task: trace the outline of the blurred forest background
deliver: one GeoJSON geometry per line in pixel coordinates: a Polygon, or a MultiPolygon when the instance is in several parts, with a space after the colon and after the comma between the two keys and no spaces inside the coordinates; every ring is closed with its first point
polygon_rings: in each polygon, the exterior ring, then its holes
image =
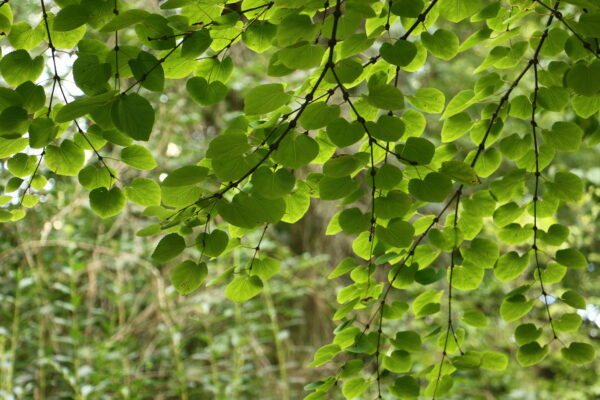
{"type": "MultiPolygon", "coordinates": [[[[183,298],[169,283],[170,265],[160,268],[149,261],[155,239],[137,237],[135,232],[148,223],[140,207],[130,205],[120,216],[103,221],[88,209],[88,193],[71,179],[43,171],[49,181],[41,202],[21,222],[0,225],[0,399],[117,399],[130,400],[153,399],[243,399],[282,400],[303,398],[303,386],[325,374],[324,370],[307,367],[319,345],[329,344],[335,324],[331,320],[341,282],[327,280],[330,270],[343,258],[351,255],[351,237],[325,235],[328,222],[336,210],[322,202],[314,202],[308,214],[294,226],[283,223],[268,229],[262,251],[282,261],[283,267],[258,298],[240,305],[226,300],[222,284],[202,288],[183,298]]],[[[513,357],[517,347],[512,336],[515,324],[504,323],[498,316],[499,301],[510,288],[488,278],[478,291],[457,293],[457,307],[477,308],[491,317],[487,328],[471,332],[465,343],[482,344],[511,355],[510,367],[504,372],[458,373],[452,399],[544,399],[583,400],[600,398],[600,361],[576,369],[560,362],[556,351],[537,367],[520,368],[513,357]]],[[[229,54],[237,67],[230,81],[233,88],[225,104],[203,109],[188,99],[183,82],[170,82],[165,94],[150,100],[161,107],[150,144],[160,167],[147,174],[157,177],[184,164],[197,161],[224,122],[238,115],[243,100],[238,97],[243,88],[270,81],[265,72],[269,54],[258,56],[234,45],[229,54]]],[[[558,219],[571,228],[570,240],[590,259],[589,271],[570,271],[562,285],[576,288],[587,297],[588,308],[579,312],[583,318],[582,339],[598,344],[600,320],[600,293],[598,289],[600,260],[600,144],[575,153],[562,153],[553,168],[565,168],[584,177],[587,187],[585,198],[576,207],[559,209],[558,219]]],[[[487,50],[481,47],[449,63],[428,64],[400,86],[406,88],[419,87],[422,82],[454,94],[476,79],[471,73],[487,50]]],[[[248,249],[229,252],[210,266],[209,279],[217,277],[225,268],[248,260],[261,232],[245,239],[248,249]]],[[[29,14],[32,26],[39,23],[38,1],[10,2],[17,19],[29,14]]],[[[66,74],[76,55],[62,52],[58,56],[66,74]]],[[[429,120],[426,137],[439,138],[439,121],[429,120]]],[[[123,44],[138,41],[131,29],[120,38],[123,44]]],[[[68,74],[64,81],[72,96],[79,95],[68,74]]],[[[405,322],[425,329],[430,319],[405,322]]],[[[285,78],[299,83],[306,77],[301,72],[285,78]]],[[[538,314],[532,314],[542,326],[545,317],[541,306],[538,314]]],[[[158,1],[146,2],[148,10],[158,11],[158,1]]],[[[471,33],[468,24],[458,34],[462,39],[471,33]]],[[[0,166],[0,179],[8,179],[4,166],[0,166]]],[[[599,127],[596,115],[585,122],[599,127]]],[[[439,259],[437,265],[444,268],[446,260],[439,259]]],[[[138,173],[131,170],[118,171],[124,174],[138,173]]]]}

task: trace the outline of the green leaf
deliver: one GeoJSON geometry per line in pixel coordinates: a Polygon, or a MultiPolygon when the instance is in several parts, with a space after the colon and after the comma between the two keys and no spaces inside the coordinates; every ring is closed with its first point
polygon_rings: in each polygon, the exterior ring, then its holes
{"type": "Polygon", "coordinates": [[[29,81],[27,81],[18,86],[14,91],[21,97],[22,103],[22,107],[30,113],[34,113],[36,111],[40,109],[44,106],[46,99],[44,88],[29,81]]]}
{"type": "Polygon", "coordinates": [[[566,241],[569,235],[569,228],[563,225],[557,224],[552,224],[545,233],[543,230],[538,233],[540,239],[547,243],[556,246],[562,245],[561,244],[566,241]]]}
{"type": "MultiPolygon", "coordinates": [[[[567,268],[559,264],[555,263],[549,263],[541,272],[542,277],[544,284],[549,284],[561,282],[567,272],[567,268]]],[[[539,280],[538,274],[535,274],[535,279],[539,280]]]]}
{"type": "Polygon", "coordinates": [[[585,269],[588,267],[588,263],[584,255],[580,252],[578,250],[569,248],[570,249],[566,249],[558,250],[555,255],[555,258],[557,262],[567,267],[577,269],[585,269]]]}
{"type": "Polygon", "coordinates": [[[452,189],[452,184],[449,178],[442,174],[436,172],[432,172],[425,176],[425,180],[415,179],[411,179],[409,183],[409,192],[419,200],[433,202],[442,202],[450,193],[452,189]]]}
{"type": "MultiPolygon", "coordinates": [[[[213,81],[218,81],[226,83],[230,77],[233,71],[233,62],[230,56],[220,61],[216,58],[210,57],[198,63],[194,75],[203,77],[208,80],[213,81]]],[[[190,64],[189,61],[182,61],[188,64],[190,64]]],[[[193,67],[195,63],[191,63],[193,67]]]]}
{"type": "Polygon", "coordinates": [[[432,289],[424,292],[417,296],[413,301],[412,307],[416,318],[421,318],[425,316],[430,315],[439,311],[440,309],[440,302],[443,291],[438,291],[432,289]]]}
{"type": "Polygon", "coordinates": [[[155,116],[154,110],[148,100],[136,93],[132,93],[127,95],[119,97],[112,107],[111,112],[113,122],[118,129],[135,140],[148,141],[154,124],[155,116]]]}
{"type": "Polygon", "coordinates": [[[509,115],[513,117],[523,119],[527,119],[531,118],[532,110],[532,105],[529,99],[525,95],[521,95],[513,98],[510,102],[510,106],[509,115]]]}
{"type": "Polygon", "coordinates": [[[305,166],[317,156],[319,152],[319,145],[314,139],[307,135],[302,135],[288,134],[279,144],[278,148],[273,154],[273,159],[279,164],[291,169],[296,169],[305,166]]]}
{"type": "Polygon", "coordinates": [[[340,107],[336,105],[329,106],[326,102],[322,101],[309,104],[305,109],[299,119],[300,125],[306,130],[313,130],[321,128],[327,125],[340,116],[340,107]]]}
{"type": "Polygon", "coordinates": [[[375,207],[377,218],[390,219],[404,216],[408,211],[412,204],[410,197],[405,193],[398,190],[388,192],[387,196],[380,196],[375,199],[375,207]]]}
{"type": "Polygon", "coordinates": [[[114,92],[110,91],[99,95],[88,97],[82,97],[66,105],[60,109],[56,115],[55,120],[56,123],[68,122],[92,112],[101,107],[109,104],[113,102],[117,99],[114,92]]]}
{"type": "Polygon", "coordinates": [[[129,9],[121,12],[116,16],[109,22],[103,26],[100,30],[102,32],[112,32],[123,29],[129,26],[142,22],[150,15],[147,11],[139,9],[129,9]]]}
{"type": "Polygon", "coordinates": [[[230,134],[223,134],[216,136],[210,143],[206,155],[207,158],[219,160],[227,160],[243,154],[250,149],[250,145],[248,143],[248,139],[246,135],[237,133],[232,133],[230,134]]]}
{"type": "Polygon", "coordinates": [[[32,175],[36,168],[38,164],[38,157],[32,155],[28,155],[24,153],[17,153],[12,157],[8,160],[7,165],[8,170],[16,177],[23,178],[32,175]]]}
{"type": "Polygon", "coordinates": [[[153,55],[144,51],[140,51],[138,54],[136,59],[130,59],[128,63],[135,78],[140,82],[141,86],[151,91],[162,92],[164,88],[164,71],[160,61],[153,55]]]}
{"type": "MultiPolygon", "coordinates": [[[[485,273],[483,268],[480,267],[476,264],[469,262],[463,262],[463,266],[455,266],[452,275],[452,286],[460,290],[465,290],[465,291],[477,289],[481,285],[485,273]]],[[[448,269],[447,274],[448,281],[450,281],[450,272],[448,269]]]]}
{"type": "Polygon", "coordinates": [[[389,340],[395,348],[401,350],[405,350],[409,352],[416,352],[420,350],[422,342],[421,338],[417,332],[411,331],[398,331],[393,339],[389,340]]]}
{"type": "Polygon", "coordinates": [[[249,115],[264,114],[273,111],[286,104],[290,100],[290,96],[284,92],[283,85],[281,84],[266,84],[254,88],[246,95],[244,103],[244,112],[249,115]]]}
{"type": "Polygon", "coordinates": [[[367,122],[368,130],[373,138],[391,142],[399,140],[404,133],[405,127],[404,122],[400,118],[384,114],[379,117],[376,123],[371,122],[367,122]]]}
{"type": "Polygon", "coordinates": [[[391,6],[391,12],[396,15],[403,17],[415,18],[419,16],[424,7],[424,4],[422,0],[394,0],[391,6]]]}
{"type": "Polygon", "coordinates": [[[436,57],[445,60],[450,60],[457,54],[459,46],[459,41],[457,36],[453,32],[439,28],[433,35],[427,32],[423,32],[421,35],[422,42],[429,52],[436,57]]]}
{"type": "Polygon", "coordinates": [[[80,54],[73,65],[73,76],[78,87],[85,93],[89,95],[93,95],[105,92],[109,89],[108,81],[111,75],[111,65],[108,63],[102,63],[101,64],[96,54],[80,54]]]}
{"type": "Polygon", "coordinates": [[[172,259],[179,255],[186,247],[185,240],[181,236],[176,233],[170,233],[164,237],[160,240],[151,256],[154,261],[162,263],[172,259]]]}
{"type": "Polygon", "coordinates": [[[102,218],[108,218],[119,214],[126,204],[126,199],[121,190],[116,186],[109,190],[104,187],[97,188],[91,191],[89,195],[90,206],[93,211],[102,218]]]}
{"type": "Polygon", "coordinates": [[[396,151],[400,150],[402,158],[420,165],[426,165],[430,163],[433,158],[435,151],[435,146],[428,139],[413,137],[409,137],[406,141],[405,145],[402,147],[397,146],[396,151]]]}
{"type": "MultiPolygon", "coordinates": [[[[350,208],[342,211],[333,218],[330,227],[334,220],[337,222],[339,227],[338,232],[341,230],[350,235],[354,234],[358,234],[368,229],[370,225],[370,217],[368,214],[364,214],[357,208],[350,208]]],[[[326,234],[330,234],[329,232],[326,234]]]]}
{"type": "Polygon", "coordinates": [[[295,45],[295,46],[286,48],[277,53],[282,64],[286,67],[292,70],[299,69],[301,70],[310,69],[318,66],[321,62],[325,53],[325,49],[322,45],[305,44],[295,45]]]}
{"type": "Polygon", "coordinates": [[[319,348],[315,353],[313,362],[308,365],[312,367],[317,367],[326,363],[333,359],[335,356],[341,352],[340,346],[336,344],[329,344],[331,345],[326,345],[319,348]]]}
{"type": "Polygon", "coordinates": [[[375,179],[375,185],[377,189],[390,190],[396,187],[401,181],[403,177],[402,171],[397,167],[391,164],[385,164],[376,170],[375,179]]]}
{"type": "Polygon", "coordinates": [[[408,303],[401,301],[395,301],[390,304],[385,304],[383,312],[384,313],[383,317],[386,319],[395,320],[401,319],[404,314],[408,311],[409,307],[408,303]]]}
{"type": "Polygon", "coordinates": [[[416,108],[427,113],[440,113],[444,110],[445,102],[445,96],[443,92],[435,88],[421,88],[416,91],[414,96],[407,96],[408,102],[416,108]]]}
{"type": "Polygon", "coordinates": [[[273,39],[274,39],[277,31],[277,26],[272,24],[267,21],[261,21],[259,20],[250,25],[242,34],[242,39],[248,48],[256,52],[261,53],[271,48],[273,39]]]}
{"type": "Polygon", "coordinates": [[[516,320],[524,316],[532,309],[534,304],[534,300],[528,300],[524,295],[520,294],[513,294],[502,301],[500,308],[500,313],[503,320],[507,322],[511,322],[516,320]]]}
{"type": "Polygon", "coordinates": [[[53,44],[56,48],[63,49],[71,49],[75,47],[78,42],[82,39],[86,32],[87,24],[82,25],[77,28],[67,31],[58,31],[54,29],[55,17],[50,16],[48,19],[49,26],[53,44]]]}
{"type": "Polygon", "coordinates": [[[395,397],[412,399],[413,398],[418,398],[420,391],[420,386],[419,381],[412,376],[408,375],[405,375],[398,378],[394,381],[394,385],[388,387],[390,391],[395,397]]]}
{"type": "Polygon", "coordinates": [[[507,369],[508,363],[508,357],[504,354],[499,352],[485,351],[482,356],[482,362],[481,367],[484,369],[496,371],[503,371],[507,369]]]}
{"type": "Polygon", "coordinates": [[[258,295],[263,289],[263,284],[261,280],[258,276],[254,275],[252,276],[242,275],[234,278],[226,287],[225,292],[226,297],[232,301],[239,303],[244,302],[258,295]]]}
{"type": "Polygon", "coordinates": [[[131,201],[136,204],[147,207],[149,206],[160,205],[161,201],[161,190],[159,185],[151,179],[145,178],[135,178],[129,187],[125,187],[125,196],[131,201]]]}
{"type": "Polygon", "coordinates": [[[561,87],[541,87],[538,92],[538,99],[537,101],[540,106],[549,111],[562,111],[567,104],[569,99],[569,95],[567,90],[561,87]]]}
{"type": "Polygon", "coordinates": [[[408,372],[410,369],[412,364],[411,355],[407,351],[401,350],[395,350],[388,356],[384,356],[382,362],[383,368],[389,371],[396,373],[401,373],[408,372]]]}
{"type": "Polygon", "coordinates": [[[137,169],[142,170],[151,170],[155,168],[157,164],[150,151],[144,147],[139,145],[131,145],[133,146],[126,147],[121,150],[121,161],[137,169]]]}
{"type": "Polygon", "coordinates": [[[270,168],[264,166],[259,168],[253,173],[251,181],[253,185],[253,191],[262,197],[269,199],[279,198],[289,193],[293,190],[295,183],[294,175],[288,169],[280,169],[273,173],[270,168]]]}
{"type": "Polygon", "coordinates": [[[579,314],[575,313],[567,313],[562,315],[560,319],[556,320],[553,320],[554,325],[556,330],[560,332],[576,332],[582,324],[582,318],[579,314]]]}
{"type": "Polygon", "coordinates": [[[543,130],[543,135],[545,142],[552,146],[557,150],[571,152],[577,151],[581,144],[583,136],[583,131],[576,123],[559,121],[553,124],[551,131],[543,130]]]}
{"type": "Polygon", "coordinates": [[[278,272],[281,267],[281,263],[277,260],[270,257],[262,257],[264,258],[255,259],[251,264],[250,275],[254,275],[258,276],[262,280],[267,280],[271,278],[274,274],[278,272]]]}
{"type": "Polygon", "coordinates": [[[343,118],[337,118],[327,125],[327,134],[330,140],[338,147],[347,147],[359,141],[365,134],[363,127],[358,121],[349,122],[343,118]]]}
{"type": "Polygon", "coordinates": [[[585,310],[586,308],[586,303],[584,298],[580,294],[573,290],[568,290],[563,293],[560,299],[573,308],[585,310]]]}
{"type": "Polygon", "coordinates": [[[230,203],[223,201],[217,202],[217,210],[224,220],[237,226],[244,228],[253,228],[261,224],[268,223],[276,223],[280,221],[285,212],[285,202],[282,198],[276,199],[267,199],[254,196],[250,196],[243,192],[235,195],[230,203]]]}
{"type": "Polygon", "coordinates": [[[338,61],[335,65],[333,70],[328,70],[325,76],[325,80],[328,82],[337,84],[337,79],[339,79],[341,83],[346,84],[351,84],[362,74],[363,70],[361,62],[355,58],[350,59],[345,59],[338,61]],[[335,71],[336,75],[332,74],[334,69],[335,71]]]}
{"type": "Polygon", "coordinates": [[[447,176],[457,182],[467,185],[476,185],[481,183],[475,172],[472,167],[465,163],[461,161],[452,160],[450,161],[444,161],[441,168],[439,172],[447,176]]]}
{"type": "Polygon", "coordinates": [[[171,282],[179,294],[186,295],[196,290],[206,278],[208,274],[208,269],[206,263],[203,262],[199,264],[189,260],[186,260],[175,267],[171,274],[171,282]]]}
{"type": "Polygon", "coordinates": [[[481,0],[441,0],[439,5],[440,11],[440,15],[446,19],[452,22],[458,22],[466,18],[470,17],[478,11],[481,6],[481,0]]]}
{"type": "Polygon", "coordinates": [[[489,323],[488,319],[484,313],[480,311],[476,310],[467,310],[463,315],[461,319],[465,324],[479,328],[485,328],[489,323]]]}
{"type": "Polygon", "coordinates": [[[561,351],[562,356],[568,361],[575,364],[584,364],[594,361],[596,353],[594,347],[590,344],[578,342],[572,342],[568,348],[562,348],[561,351]]]}
{"type": "Polygon", "coordinates": [[[59,175],[72,176],[76,176],[84,165],[85,159],[84,151],[72,141],[67,139],[62,142],[60,146],[50,145],[46,147],[44,160],[48,168],[49,169],[59,175]]]}
{"type": "Polygon", "coordinates": [[[335,178],[324,176],[319,183],[319,195],[322,200],[335,200],[343,198],[351,194],[358,188],[359,184],[358,182],[349,177],[335,178]]]}
{"type": "Polygon", "coordinates": [[[4,109],[0,115],[0,134],[8,136],[19,136],[27,130],[28,119],[28,115],[26,110],[20,107],[16,106],[12,106],[4,109]]]}
{"type": "Polygon", "coordinates": [[[588,66],[583,63],[577,63],[566,73],[566,85],[574,90],[577,94],[585,96],[592,96],[597,93],[600,88],[598,81],[598,77],[600,74],[600,63],[596,62],[588,66]]]}
{"type": "Polygon", "coordinates": [[[31,50],[38,46],[40,42],[44,39],[45,27],[40,24],[34,30],[28,22],[20,21],[12,25],[8,38],[11,45],[16,49],[31,50]]]}
{"type": "Polygon", "coordinates": [[[521,346],[536,341],[542,334],[542,329],[537,327],[531,323],[522,324],[517,327],[514,334],[517,344],[521,346]]]}
{"type": "Polygon", "coordinates": [[[341,261],[327,277],[329,279],[334,279],[343,275],[349,272],[357,266],[357,263],[355,259],[350,257],[347,257],[341,261]]]}
{"type": "Polygon", "coordinates": [[[460,249],[462,255],[464,259],[483,268],[492,268],[499,256],[499,248],[497,244],[491,240],[480,238],[476,238],[471,241],[471,246],[467,248],[462,245],[460,249]]]}
{"type": "Polygon", "coordinates": [[[56,31],[63,32],[73,30],[88,22],[90,15],[87,8],[78,4],[71,4],[61,9],[54,19],[53,28],[56,31]]]}
{"type": "Polygon", "coordinates": [[[408,66],[417,54],[417,48],[415,44],[406,40],[401,39],[396,41],[392,44],[388,42],[383,43],[380,48],[379,51],[382,58],[389,63],[398,66],[408,66]]]}
{"type": "Polygon", "coordinates": [[[42,56],[38,56],[32,59],[28,52],[25,50],[17,50],[3,56],[0,62],[0,71],[6,83],[13,86],[17,86],[27,81],[35,82],[42,72],[44,68],[44,59],[42,56]]]}
{"type": "Polygon", "coordinates": [[[415,230],[412,224],[399,218],[397,218],[390,221],[386,227],[381,226],[377,226],[376,230],[376,234],[379,239],[390,246],[402,248],[410,246],[412,242],[415,230]]]}
{"type": "Polygon", "coordinates": [[[386,84],[380,84],[370,87],[369,88],[369,94],[365,97],[369,103],[375,107],[386,110],[398,110],[404,108],[404,97],[401,91],[394,86],[386,84]]]}
{"type": "Polygon", "coordinates": [[[541,347],[539,343],[534,341],[535,342],[528,343],[520,347],[517,352],[517,360],[521,366],[528,367],[540,363],[546,357],[549,352],[549,349],[547,345],[541,347]]]}
{"type": "Polygon", "coordinates": [[[196,246],[200,252],[204,255],[208,257],[218,257],[226,248],[229,242],[229,238],[226,232],[218,229],[214,229],[211,233],[201,232],[196,238],[196,246]]]}
{"type": "Polygon", "coordinates": [[[209,83],[204,77],[194,77],[187,80],[186,88],[192,99],[199,104],[205,106],[212,106],[224,100],[230,90],[221,81],[213,81],[209,83]]]}
{"type": "MultiPolygon", "coordinates": [[[[185,41],[182,46],[181,57],[188,59],[193,59],[198,57],[204,53],[208,49],[212,42],[212,37],[211,39],[210,32],[206,29],[202,29],[195,32],[185,39],[185,41]]],[[[261,21],[256,21],[257,23],[261,21]]]]}
{"type": "Polygon", "coordinates": [[[276,37],[277,45],[281,47],[289,46],[302,41],[311,41],[318,30],[318,26],[314,24],[309,16],[304,14],[294,14],[292,13],[283,19],[280,24],[276,28],[276,37]]]}
{"type": "Polygon", "coordinates": [[[452,358],[452,365],[460,370],[475,370],[481,368],[482,357],[482,353],[474,351],[468,351],[463,354],[452,358]]]}
{"type": "Polygon", "coordinates": [[[208,174],[208,169],[205,167],[189,165],[174,170],[166,177],[162,183],[163,186],[171,187],[193,185],[203,181],[208,174]]]}
{"type": "Polygon", "coordinates": [[[30,147],[35,148],[42,148],[44,147],[53,141],[57,134],[59,129],[50,118],[35,118],[29,126],[28,130],[29,134],[29,143],[30,147]]]}
{"type": "Polygon", "coordinates": [[[363,165],[362,160],[358,157],[350,155],[342,155],[338,157],[333,157],[326,162],[323,166],[323,174],[330,177],[339,178],[351,175],[353,173],[360,167],[363,165]]]}
{"type": "Polygon", "coordinates": [[[115,177],[117,173],[111,170],[110,172],[103,166],[97,167],[93,165],[89,165],[81,170],[78,175],[78,179],[80,184],[87,189],[91,190],[102,187],[109,188],[114,184],[115,178],[111,177],[111,172],[115,177]]]}
{"type": "Polygon", "coordinates": [[[500,281],[505,282],[515,279],[528,267],[529,263],[530,253],[526,253],[521,256],[515,251],[512,251],[505,254],[500,257],[494,270],[494,274],[500,281]]]}
{"type": "Polygon", "coordinates": [[[369,387],[370,383],[361,377],[358,377],[347,380],[344,384],[342,389],[342,393],[345,399],[352,399],[360,397],[369,387]]]}
{"type": "Polygon", "coordinates": [[[461,137],[469,131],[473,125],[471,119],[467,113],[463,112],[464,113],[459,113],[445,120],[442,129],[441,134],[442,142],[451,142],[461,137]]]}
{"type": "Polygon", "coordinates": [[[446,107],[446,109],[442,115],[442,119],[448,118],[461,112],[467,108],[473,103],[475,96],[474,92],[471,90],[462,90],[452,98],[446,107]]]}
{"type": "Polygon", "coordinates": [[[584,185],[581,179],[575,174],[568,172],[557,172],[554,178],[554,182],[547,182],[545,183],[550,193],[559,199],[565,201],[577,201],[582,197],[584,189],[584,185]]]}
{"type": "Polygon", "coordinates": [[[511,223],[521,216],[526,209],[520,207],[514,202],[509,202],[499,207],[494,211],[493,218],[494,224],[500,227],[503,227],[511,223]]]}
{"type": "Polygon", "coordinates": [[[431,229],[429,232],[428,238],[433,245],[443,251],[452,251],[453,248],[459,248],[463,240],[463,236],[459,229],[452,226],[448,226],[442,230],[439,230],[435,228],[431,229]]]}

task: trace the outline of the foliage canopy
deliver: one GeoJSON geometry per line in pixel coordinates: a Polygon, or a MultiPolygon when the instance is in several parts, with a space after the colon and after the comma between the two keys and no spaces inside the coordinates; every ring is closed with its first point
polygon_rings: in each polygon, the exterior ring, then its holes
{"type": "Polygon", "coordinates": [[[590,187],[576,172],[557,169],[552,162],[564,152],[577,152],[600,143],[597,115],[600,108],[600,4],[591,0],[430,0],[271,0],[167,0],[154,13],[119,0],[40,0],[38,17],[13,16],[8,0],[0,2],[0,26],[3,48],[0,71],[5,84],[0,90],[0,155],[12,177],[4,183],[0,221],[19,221],[42,197],[49,177],[60,175],[74,177],[89,193],[89,206],[100,218],[113,218],[131,202],[144,208],[142,214],[157,221],[139,230],[138,236],[158,238],[151,258],[157,263],[175,262],[171,283],[184,296],[204,284],[221,284],[228,299],[244,303],[262,292],[265,283],[282,267],[279,261],[261,252],[261,242],[269,226],[300,221],[314,200],[333,202],[339,209],[327,226],[327,234],[353,236],[353,253],[338,264],[328,278],[346,277],[348,285],[338,293],[339,306],[332,318],[338,322],[333,342],[315,351],[313,367],[335,362],[337,372],[307,386],[307,399],[325,399],[331,391],[340,390],[345,398],[440,398],[452,390],[454,374],[482,369],[500,372],[509,366],[509,357],[500,351],[470,346],[469,337],[488,324],[487,316],[468,304],[457,304],[455,293],[479,289],[490,278],[506,283],[506,295],[497,301],[500,318],[515,325],[516,359],[523,368],[542,362],[552,350],[569,363],[586,364],[595,358],[594,346],[568,338],[582,324],[576,309],[585,309],[586,302],[576,289],[557,286],[567,274],[588,269],[587,257],[569,242],[569,228],[557,219],[559,209],[578,206],[590,187]],[[163,178],[131,171],[150,171],[158,167],[151,150],[158,100],[171,80],[184,82],[187,95],[200,107],[219,107],[237,90],[232,75],[239,67],[229,55],[234,46],[269,57],[263,72],[224,127],[197,156],[194,163],[171,171],[163,178]],[[478,59],[473,81],[454,94],[443,87],[430,87],[419,75],[441,63],[460,62],[461,57],[478,59]],[[234,265],[218,277],[211,274],[211,261],[242,246],[242,237],[258,229],[262,232],[247,265],[234,265]],[[541,310],[546,314],[544,327],[527,322],[527,315],[541,310]],[[58,56],[65,50],[77,55],[66,73],[58,56]],[[557,301],[570,307],[572,312],[555,315],[551,305],[557,301]],[[411,320],[426,319],[431,329],[413,331],[411,320]],[[65,89],[65,80],[73,80],[80,93],[74,96],[65,89]],[[415,359],[430,360],[423,369],[412,368],[415,359]],[[120,152],[119,160],[102,155],[113,148],[120,152]],[[300,85],[292,85],[294,73],[306,77],[300,85]],[[445,260],[446,269],[431,267],[436,259],[445,260]]]}

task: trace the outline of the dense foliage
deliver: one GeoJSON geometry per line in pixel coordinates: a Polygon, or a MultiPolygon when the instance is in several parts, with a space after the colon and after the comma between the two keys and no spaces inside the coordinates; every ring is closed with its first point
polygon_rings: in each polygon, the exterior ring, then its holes
{"type": "MultiPolygon", "coordinates": [[[[597,117],[600,106],[600,5],[591,0],[489,0],[332,0],[243,0],[168,0],[156,8],[113,0],[41,0],[34,15],[13,14],[9,1],[0,2],[0,29],[3,33],[0,72],[6,85],[0,89],[0,155],[7,170],[0,219],[5,222],[21,220],[53,191],[60,191],[60,176],[73,177],[89,194],[89,208],[104,220],[122,213],[128,202],[143,207],[142,215],[156,222],[136,227],[138,238],[158,238],[150,257],[158,265],[175,262],[170,278],[182,296],[216,284],[232,302],[245,302],[262,293],[281,268],[281,260],[263,247],[269,230],[300,221],[314,202],[333,202],[339,211],[329,221],[326,234],[352,237],[352,250],[327,277],[345,279],[332,320],[337,324],[332,342],[316,350],[311,366],[332,365],[319,380],[306,386],[308,400],[326,398],[339,391],[346,398],[438,398],[451,393],[455,378],[506,369],[511,361],[506,352],[475,338],[496,317],[469,299],[469,290],[497,295],[495,313],[513,328],[517,363],[524,367],[536,365],[554,353],[562,363],[585,364],[595,359],[594,346],[577,334],[587,302],[568,278],[592,270],[584,253],[574,245],[569,210],[589,206],[598,189],[582,172],[560,166],[561,157],[597,151],[600,135],[597,117]],[[164,133],[153,129],[165,115],[156,112],[166,92],[180,81],[199,111],[209,108],[228,112],[206,147],[192,140],[183,143],[192,158],[161,175],[144,172],[159,168],[151,147],[164,133]],[[470,70],[430,82],[430,76],[449,62],[470,70]],[[247,60],[255,56],[265,64],[253,71],[230,55],[239,46],[247,60]],[[252,75],[252,84],[239,84],[240,72],[252,75]],[[232,266],[215,273],[224,258],[232,266]],[[501,281],[503,293],[488,290],[495,287],[501,281]],[[72,66],[62,54],[72,52],[72,66]]],[[[183,116],[168,114],[175,126],[183,116]]]]}

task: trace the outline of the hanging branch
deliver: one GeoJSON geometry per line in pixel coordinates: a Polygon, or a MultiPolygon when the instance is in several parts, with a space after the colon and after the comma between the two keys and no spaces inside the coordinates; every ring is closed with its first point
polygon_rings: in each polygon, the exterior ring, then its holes
{"type": "Polygon", "coordinates": [[[448,314],[447,325],[441,359],[438,373],[433,393],[432,399],[435,399],[442,373],[443,364],[447,355],[447,349],[450,332],[452,332],[453,338],[462,356],[464,354],[461,347],[455,332],[452,319],[452,287],[455,262],[455,256],[458,249],[457,236],[458,214],[462,188],[456,192],[455,203],[455,211],[453,224],[454,234],[454,242],[452,250],[450,254],[451,256],[451,260],[449,268],[448,289],[448,314]]]}
{"type": "MultiPolygon", "coordinates": [[[[44,23],[47,35],[49,48],[50,47],[53,66],[53,73],[54,71],[53,80],[54,80],[50,100],[48,114],[49,117],[55,88],[57,86],[61,94],[65,104],[69,104],[67,97],[61,83],[61,79],[57,71],[56,54],[56,49],[53,43],[50,31],[46,9],[44,0],[40,0],[43,16],[44,23]]],[[[77,120],[73,120],[77,129],[87,143],[95,154],[100,162],[107,171],[111,179],[118,179],[112,172],[104,160],[104,158],[98,151],[82,129],[77,120]]]]}
{"type": "Polygon", "coordinates": [[[305,96],[304,101],[297,111],[295,115],[284,131],[273,143],[269,145],[268,149],[258,162],[239,178],[229,183],[223,188],[208,196],[200,198],[195,202],[176,211],[174,216],[195,205],[199,205],[204,202],[221,199],[227,192],[236,187],[255,172],[261,166],[266,162],[274,151],[278,148],[280,144],[296,126],[299,119],[308,105],[314,100],[314,96],[324,78],[326,73],[334,66],[334,50],[337,43],[336,37],[339,19],[342,15],[341,10],[341,0],[336,0],[331,38],[328,42],[328,59],[326,63],[309,93],[305,96]]]}
{"type": "Polygon", "coordinates": [[[272,2],[249,10],[254,10],[262,8],[264,9],[251,20],[241,29],[239,33],[229,40],[228,44],[222,48],[215,54],[211,57],[217,58],[220,54],[224,52],[226,53],[229,49],[240,36],[256,21],[270,9],[274,3],[272,2]]]}
{"type": "Polygon", "coordinates": [[[41,164],[45,154],[45,147],[44,147],[41,154],[40,155],[38,161],[34,170],[30,178],[26,187],[23,192],[19,202],[19,207],[21,207],[25,197],[30,189],[32,185],[33,181],[36,176],[41,164]]]}
{"type": "Polygon", "coordinates": [[[564,18],[563,14],[555,9],[548,6],[539,0],[533,0],[538,4],[542,6],[550,12],[552,16],[556,17],[582,44],[584,48],[592,53],[595,57],[600,59],[600,48],[593,49],[591,44],[587,41],[570,26],[564,18]]]}
{"type": "MultiPolygon", "coordinates": [[[[165,40],[182,36],[183,38],[161,58],[146,72],[137,80],[123,91],[120,95],[124,95],[147,79],[148,75],[151,73],[169,58],[185,41],[191,37],[194,31],[188,31],[172,35],[153,38],[151,37],[146,38],[150,41],[157,40],[165,40]]],[[[270,2],[263,5],[240,11],[239,13],[242,14],[259,9],[264,8],[264,10],[247,24],[246,28],[248,27],[257,19],[273,6],[275,2],[270,2]]],[[[243,33],[244,29],[242,29],[241,32],[231,39],[229,43],[215,54],[211,57],[216,57],[231,46],[236,39],[243,33]]],[[[195,23],[191,25],[202,25],[204,28],[214,24],[214,20],[206,24],[202,23],[195,23]]]]}
{"type": "MultiPolygon", "coordinates": [[[[114,48],[115,54],[115,77],[114,75],[115,83],[115,88],[116,90],[120,90],[120,85],[119,64],[119,60],[118,53],[120,49],[119,46],[118,34],[118,30],[115,30],[115,44],[114,48]]],[[[117,5],[118,0],[115,0],[114,3],[113,13],[116,17],[117,16],[119,15],[118,4],[117,5]]]]}
{"type": "Polygon", "coordinates": [[[539,192],[539,179],[541,175],[539,167],[539,150],[537,138],[537,123],[535,118],[537,106],[537,100],[539,88],[538,79],[538,59],[536,58],[533,65],[534,71],[534,91],[532,101],[532,110],[531,121],[535,159],[535,182],[533,200],[533,243],[531,247],[534,251],[535,261],[535,266],[540,283],[541,290],[548,319],[553,335],[553,340],[558,339],[553,320],[550,312],[546,289],[544,285],[539,258],[539,249],[537,243],[538,234],[537,217],[537,204],[539,200],[538,194],[539,192]]]}
{"type": "Polygon", "coordinates": [[[266,223],[262,231],[258,242],[254,249],[254,252],[248,268],[248,273],[252,272],[253,265],[256,258],[260,250],[260,247],[265,236],[267,230],[269,226],[269,223],[266,223]]]}
{"type": "MultiPolygon", "coordinates": [[[[407,254],[396,266],[397,270],[383,292],[381,299],[377,308],[368,320],[364,328],[358,336],[358,341],[370,328],[372,323],[379,313],[383,313],[383,309],[387,298],[401,270],[401,268],[405,266],[409,259],[413,257],[417,247],[422,242],[429,232],[445,213],[454,201],[461,196],[465,184],[461,184],[455,192],[450,197],[442,209],[434,218],[421,235],[416,238],[411,245],[407,254]]],[[[508,100],[511,93],[518,85],[523,77],[533,65],[533,60],[538,58],[541,49],[548,35],[549,27],[553,19],[553,14],[548,19],[544,31],[532,58],[511,84],[509,88],[501,98],[489,122],[484,136],[477,149],[475,156],[470,164],[471,168],[475,166],[478,158],[485,148],[485,144],[493,126],[498,116],[501,109],[508,100]]],[[[554,9],[559,8],[560,0],[555,3],[554,9]]]]}

